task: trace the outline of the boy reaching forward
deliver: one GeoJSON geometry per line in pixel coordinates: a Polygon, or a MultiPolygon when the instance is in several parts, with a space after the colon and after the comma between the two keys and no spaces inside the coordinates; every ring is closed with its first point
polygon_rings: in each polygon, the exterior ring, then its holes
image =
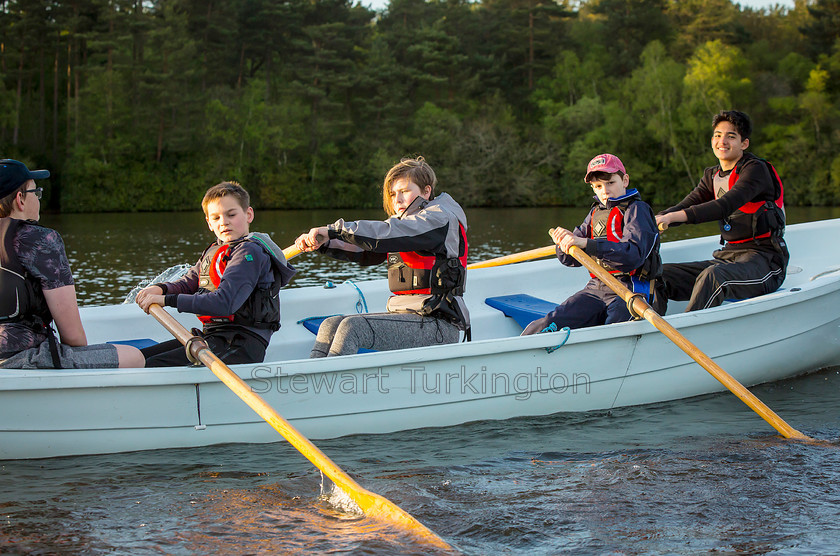
{"type": "MultiPolygon", "coordinates": [[[[552,237],[557,245],[557,256],[565,266],[582,266],[568,252],[572,245],[578,246],[623,283],[632,291],[644,294],[656,309],[651,299],[651,281],[659,277],[662,267],[659,253],[659,237],[653,212],[649,205],[642,201],[637,189],[628,189],[629,176],[619,158],[611,154],[602,154],[593,158],[588,165],[584,181],[591,185],[596,197],[593,207],[581,225],[573,231],[558,227],[552,231],[552,237]]],[[[574,329],[631,320],[631,316],[624,300],[593,275],[583,289],[568,298],[545,317],[531,322],[521,334],[528,335],[568,327],[574,329]]]]}
{"type": "MultiPolygon", "coordinates": [[[[141,308],[148,313],[151,304],[174,307],[180,312],[196,313],[204,325],[202,334],[212,352],[229,364],[262,362],[272,333],[280,328],[280,312],[279,291],[296,272],[286,261],[281,249],[265,233],[249,233],[249,226],[255,217],[247,191],[235,182],[223,182],[207,190],[201,204],[209,227],[218,239],[206,249],[197,263],[184,277],[174,282],[154,284],[140,291],[136,299],[141,308]]],[[[184,348],[177,339],[143,349],[147,367],[190,365],[184,348]]]]}

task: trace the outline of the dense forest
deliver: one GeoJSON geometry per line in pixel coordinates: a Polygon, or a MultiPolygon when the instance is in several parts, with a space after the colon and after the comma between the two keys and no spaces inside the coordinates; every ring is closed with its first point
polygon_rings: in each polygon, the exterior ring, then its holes
{"type": "Polygon", "coordinates": [[[756,127],[749,150],[774,162],[785,182],[787,204],[830,205],[840,200],[840,0],[797,0],[794,9],[750,10],[726,0],[393,0],[381,13],[345,0],[0,0],[0,155],[53,171],[45,202],[54,210],[79,211],[195,210],[206,187],[228,178],[249,188],[254,206],[266,208],[365,207],[381,203],[381,181],[387,169],[404,155],[423,154],[438,172],[440,187],[468,206],[574,205],[588,203],[591,193],[581,180],[587,160],[601,151],[617,153],[647,200],[659,205],[678,201],[697,183],[703,168],[716,162],[710,150],[711,117],[722,108],[748,111],[756,127]]]}

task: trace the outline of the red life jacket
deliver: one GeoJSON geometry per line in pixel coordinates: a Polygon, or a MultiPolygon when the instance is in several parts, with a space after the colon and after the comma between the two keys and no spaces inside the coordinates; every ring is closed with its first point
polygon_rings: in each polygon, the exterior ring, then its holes
{"type": "MultiPolygon", "coordinates": [[[[777,171],[770,163],[763,159],[757,159],[766,165],[774,185],[774,200],[758,200],[747,202],[720,223],[722,239],[729,243],[736,244],[763,238],[769,238],[774,232],[780,234],[784,231],[784,197],[783,184],[777,171]]],[[[729,175],[726,191],[715,190],[715,197],[719,198],[733,188],[739,177],[739,171],[742,166],[743,158],[729,175]]]]}
{"type": "MultiPolygon", "coordinates": [[[[279,292],[282,280],[282,271],[280,264],[262,243],[248,237],[243,241],[253,241],[263,247],[271,258],[274,275],[274,282],[271,286],[266,288],[256,287],[249,297],[233,315],[197,315],[199,319],[205,326],[209,325],[213,326],[233,324],[256,328],[262,328],[277,331],[280,327],[280,311],[279,292]]],[[[213,292],[219,287],[226,268],[227,263],[231,257],[229,244],[220,245],[212,244],[203,253],[199,270],[199,292],[213,292]]]]}
{"type": "MultiPolygon", "coordinates": [[[[630,204],[641,198],[636,190],[628,190],[628,194],[618,201],[609,200],[610,206],[605,207],[597,203],[592,210],[590,222],[590,238],[595,239],[605,239],[609,241],[619,243],[623,237],[623,226],[624,214],[630,204]]],[[[661,272],[661,260],[658,249],[653,249],[648,257],[644,262],[642,266],[630,272],[623,272],[615,269],[602,259],[595,258],[596,262],[610,273],[615,275],[622,274],[636,277],[640,280],[648,280],[658,277],[661,272]]],[[[590,277],[595,278],[594,274],[590,273],[590,277]]]]}
{"type": "MultiPolygon", "coordinates": [[[[388,273],[389,289],[396,295],[421,294],[430,295],[432,270],[437,260],[435,255],[423,255],[417,252],[388,253],[388,273]]],[[[458,260],[462,267],[466,268],[467,261],[468,245],[465,229],[459,224],[463,254],[459,254],[458,260]]]]}
{"type": "MultiPolygon", "coordinates": [[[[229,245],[225,244],[220,246],[216,245],[209,247],[202,258],[202,262],[200,267],[199,284],[199,288],[208,291],[214,291],[218,288],[225,269],[230,256],[228,253],[229,245]]],[[[204,324],[217,323],[217,324],[234,322],[234,315],[221,316],[201,315],[197,315],[199,320],[204,324]]]]}

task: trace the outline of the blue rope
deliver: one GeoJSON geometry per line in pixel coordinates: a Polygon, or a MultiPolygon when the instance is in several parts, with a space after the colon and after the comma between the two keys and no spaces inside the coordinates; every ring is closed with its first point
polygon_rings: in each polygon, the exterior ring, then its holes
{"type": "MultiPolygon", "coordinates": [[[[570,336],[571,329],[568,327],[563,327],[559,332],[566,332],[566,336],[561,343],[553,347],[547,347],[545,348],[548,354],[550,354],[562,347],[568,340],[570,336]]],[[[547,327],[540,331],[540,333],[547,333],[558,332],[556,323],[552,322],[547,327]]]]}
{"type": "Polygon", "coordinates": [[[356,303],[356,309],[357,313],[367,313],[368,309],[364,295],[358,286],[351,280],[346,280],[345,283],[349,283],[356,289],[359,294],[360,298],[356,303]]]}

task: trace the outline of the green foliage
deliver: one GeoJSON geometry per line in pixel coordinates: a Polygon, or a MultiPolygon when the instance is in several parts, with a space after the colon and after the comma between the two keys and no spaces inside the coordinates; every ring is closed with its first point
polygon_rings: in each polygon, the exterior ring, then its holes
{"type": "Polygon", "coordinates": [[[582,182],[583,167],[594,154],[610,151],[620,156],[646,199],[661,206],[679,201],[714,160],[709,150],[710,118],[722,108],[748,111],[756,124],[750,150],[772,161],[784,179],[788,204],[828,204],[840,201],[840,26],[840,0],[798,1],[795,9],[749,10],[726,0],[480,0],[395,0],[378,15],[352,0],[230,0],[221,3],[198,0],[15,0],[0,9],[0,153],[51,169],[53,176],[45,200],[52,209],[78,211],[196,210],[206,188],[230,178],[247,187],[257,208],[379,207],[382,176],[401,156],[422,154],[436,167],[441,187],[467,206],[589,204],[592,192],[582,182]]]}

